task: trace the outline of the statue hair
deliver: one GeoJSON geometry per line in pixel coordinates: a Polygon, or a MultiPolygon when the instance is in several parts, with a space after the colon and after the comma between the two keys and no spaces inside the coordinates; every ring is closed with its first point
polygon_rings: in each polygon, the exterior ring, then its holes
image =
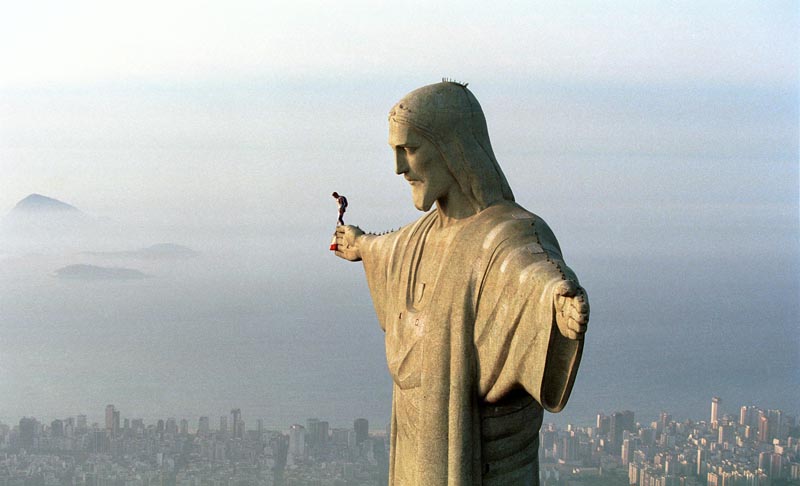
{"type": "Polygon", "coordinates": [[[415,129],[438,149],[454,178],[462,191],[479,211],[504,200],[513,201],[514,196],[492,150],[484,114],[477,100],[464,84],[448,81],[421,87],[408,94],[393,107],[389,114],[390,122],[407,124],[415,129]]]}

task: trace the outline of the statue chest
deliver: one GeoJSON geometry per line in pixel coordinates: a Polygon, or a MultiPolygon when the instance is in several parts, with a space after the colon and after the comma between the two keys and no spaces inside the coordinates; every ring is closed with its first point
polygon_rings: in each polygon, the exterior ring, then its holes
{"type": "MultiPolygon", "coordinates": [[[[402,264],[405,270],[394,284],[396,299],[391,302],[385,337],[387,364],[394,381],[402,391],[420,387],[428,363],[439,361],[441,352],[449,347],[450,333],[455,320],[463,321],[465,315],[475,315],[462,309],[472,281],[472,278],[453,278],[466,263],[459,259],[452,258],[460,246],[456,231],[432,231],[429,225],[405,254],[402,264]]],[[[461,328],[468,323],[458,322],[457,328],[461,328]]]]}

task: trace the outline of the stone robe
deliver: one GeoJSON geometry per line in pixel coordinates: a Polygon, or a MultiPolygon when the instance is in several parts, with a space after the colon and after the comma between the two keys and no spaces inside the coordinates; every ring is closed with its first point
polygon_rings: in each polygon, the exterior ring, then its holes
{"type": "Polygon", "coordinates": [[[567,402],[581,356],[583,341],[568,340],[559,333],[554,320],[554,287],[564,279],[578,280],[563,261],[558,243],[545,222],[512,202],[502,202],[458,222],[447,238],[429,242],[427,236],[439,217],[435,210],[396,232],[366,239],[361,246],[361,255],[379,322],[385,333],[387,363],[394,382],[390,443],[390,486],[423,485],[489,485],[538,484],[538,434],[544,410],[559,411],[567,402]],[[419,282],[416,273],[423,250],[441,244],[435,281],[419,282]]]}

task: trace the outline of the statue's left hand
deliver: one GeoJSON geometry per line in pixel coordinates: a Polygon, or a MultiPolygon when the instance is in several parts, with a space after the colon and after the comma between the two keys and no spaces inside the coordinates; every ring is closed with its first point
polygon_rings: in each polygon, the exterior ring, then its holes
{"type": "Polygon", "coordinates": [[[558,284],[555,290],[554,302],[557,325],[561,334],[567,338],[575,340],[583,339],[586,331],[589,318],[589,305],[587,296],[585,290],[575,282],[571,280],[564,280],[558,284]]]}

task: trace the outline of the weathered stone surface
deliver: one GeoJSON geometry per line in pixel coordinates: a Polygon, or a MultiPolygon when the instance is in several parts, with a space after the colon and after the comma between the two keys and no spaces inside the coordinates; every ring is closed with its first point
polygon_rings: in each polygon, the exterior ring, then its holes
{"type": "Polygon", "coordinates": [[[384,235],[366,234],[356,226],[341,226],[336,229],[337,256],[354,262],[362,260],[378,319],[386,334],[387,363],[394,382],[391,436],[390,481],[391,485],[495,485],[538,484],[538,433],[544,409],[557,413],[566,404],[578,369],[589,312],[587,296],[571,269],[565,264],[556,238],[542,219],[518,206],[492,151],[482,109],[466,85],[446,81],[414,90],[393,107],[389,116],[389,143],[395,154],[395,172],[410,182],[414,207],[428,213],[408,226],[384,235]]]}

